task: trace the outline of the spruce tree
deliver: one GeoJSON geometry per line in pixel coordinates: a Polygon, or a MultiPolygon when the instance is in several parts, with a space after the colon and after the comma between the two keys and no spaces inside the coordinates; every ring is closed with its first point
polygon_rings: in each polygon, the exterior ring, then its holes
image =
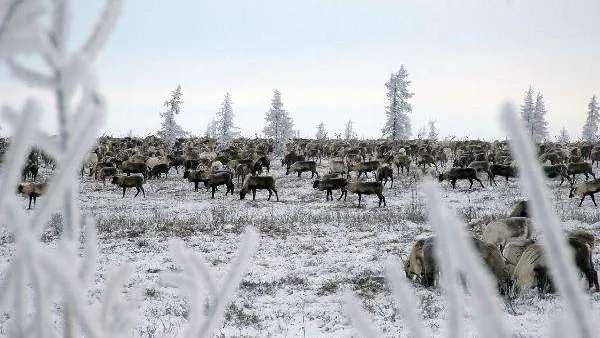
{"type": "Polygon", "coordinates": [[[437,128],[436,126],[437,120],[429,120],[428,122],[429,128],[428,139],[433,141],[437,141],[439,135],[438,134],[437,128]]]}
{"type": "Polygon", "coordinates": [[[316,139],[321,140],[327,140],[327,132],[325,126],[325,125],[322,121],[317,127],[316,139]]]}
{"type": "Polygon", "coordinates": [[[345,125],[344,138],[345,140],[349,140],[356,139],[357,137],[357,136],[353,129],[353,122],[352,120],[348,120],[345,125]]]}
{"type": "Polygon", "coordinates": [[[540,91],[538,92],[535,103],[533,111],[533,141],[539,143],[544,141],[548,139],[548,123],[546,120],[547,111],[546,110],[544,101],[543,96],[540,91]]]}
{"type": "Polygon", "coordinates": [[[412,108],[408,100],[415,94],[410,92],[408,88],[411,82],[407,80],[408,74],[403,64],[399,71],[391,74],[390,79],[385,85],[387,90],[387,97],[390,103],[386,108],[386,122],[382,131],[383,137],[393,140],[408,139],[411,137],[411,123],[408,114],[412,112],[412,108]]]}
{"type": "Polygon", "coordinates": [[[596,94],[591,99],[588,105],[588,110],[586,122],[583,127],[582,134],[582,139],[585,141],[596,141],[598,138],[598,131],[600,116],[600,106],[599,108],[596,94]]]}
{"type": "Polygon", "coordinates": [[[224,149],[230,146],[234,138],[239,135],[238,128],[234,125],[233,121],[234,115],[232,107],[231,95],[227,93],[221,105],[221,109],[217,112],[216,128],[216,132],[217,144],[220,149],[224,149]]]}
{"type": "Polygon", "coordinates": [[[565,144],[570,142],[570,138],[567,129],[563,126],[558,137],[558,142],[562,144],[565,144]]]}
{"type": "Polygon", "coordinates": [[[522,120],[528,133],[533,140],[534,136],[534,129],[535,121],[534,110],[533,93],[533,89],[531,85],[525,93],[524,102],[521,106],[521,110],[520,112],[522,120]]]}
{"type": "Polygon", "coordinates": [[[171,92],[171,98],[162,104],[167,108],[159,114],[163,120],[161,126],[161,130],[158,131],[158,135],[163,139],[166,147],[166,151],[170,153],[177,138],[185,137],[189,134],[183,130],[181,126],[179,126],[175,120],[175,116],[181,112],[181,105],[183,104],[181,87],[179,84],[176,89],[171,92]]]}
{"type": "Polygon", "coordinates": [[[286,110],[283,109],[283,104],[281,100],[281,95],[279,91],[275,89],[270,109],[266,113],[265,119],[266,123],[265,127],[263,128],[263,132],[267,138],[272,138],[275,142],[275,146],[274,151],[276,156],[282,156],[285,150],[285,145],[288,140],[293,137],[293,121],[286,110]]]}

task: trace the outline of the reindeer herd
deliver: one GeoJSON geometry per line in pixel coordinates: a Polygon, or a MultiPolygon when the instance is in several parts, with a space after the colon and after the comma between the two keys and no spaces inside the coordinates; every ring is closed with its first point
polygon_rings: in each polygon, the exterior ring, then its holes
{"type": "MultiPolygon", "coordinates": [[[[318,178],[313,183],[313,188],[326,192],[326,201],[333,200],[332,190],[340,190],[339,199],[346,198],[348,191],[358,195],[360,206],[363,195],[377,195],[380,204],[386,205],[383,188],[389,183],[391,189],[395,180],[404,175],[419,178],[426,176],[449,182],[454,190],[458,181],[465,180],[469,182],[469,190],[476,181],[483,189],[484,183],[480,177],[484,173],[490,186],[497,186],[496,177],[504,177],[506,182],[518,176],[518,171],[509,151],[507,142],[459,141],[434,142],[427,140],[397,141],[370,141],[314,140],[296,139],[286,145],[286,153],[280,161],[286,175],[295,174],[300,178],[304,172],[311,172],[311,178],[318,178]],[[320,175],[317,168],[324,158],[329,164],[328,172],[320,175]],[[373,173],[371,180],[368,173],[373,173]]],[[[201,182],[207,190],[212,190],[212,198],[221,185],[226,187],[226,195],[234,193],[236,181],[240,185],[240,200],[251,189],[254,197],[257,190],[268,190],[270,199],[273,192],[277,195],[276,176],[262,176],[270,173],[274,145],[272,141],[257,139],[237,139],[227,148],[218,147],[215,140],[204,138],[178,139],[173,146],[166,146],[161,138],[150,136],[144,139],[103,137],[99,139],[97,146],[84,161],[80,172],[105,183],[107,178],[111,178],[111,182],[123,190],[123,198],[128,188],[134,188],[145,197],[143,185],[147,179],[157,179],[168,176],[173,168],[178,173],[183,168],[183,178],[194,184],[194,190],[198,191],[201,182]],[[122,178],[133,174],[143,178],[122,178]],[[257,179],[251,177],[272,177],[269,179],[257,179]]],[[[600,148],[586,143],[566,145],[551,143],[539,144],[539,158],[544,172],[548,179],[560,178],[560,186],[567,180],[570,184],[570,197],[580,196],[580,206],[588,195],[596,206],[594,194],[600,190],[600,181],[596,180],[592,166],[600,164],[600,148]],[[585,176],[586,181],[576,184],[577,176],[585,176]]],[[[34,150],[30,154],[23,170],[23,182],[19,192],[30,197],[35,203],[35,198],[43,193],[46,183],[36,183],[40,162],[53,167],[53,160],[44,154],[34,150]]]]}
{"type": "MultiPolygon", "coordinates": [[[[426,140],[399,141],[317,140],[296,139],[287,143],[285,155],[281,159],[281,168],[285,168],[285,175],[297,175],[300,179],[304,173],[310,173],[312,188],[326,192],[326,201],[334,200],[333,191],[339,191],[338,201],[347,197],[348,192],[358,195],[358,206],[362,205],[362,195],[376,195],[380,206],[386,206],[385,186],[393,187],[395,178],[410,177],[418,180],[427,176],[440,182],[448,181],[454,190],[460,180],[469,181],[468,191],[476,181],[482,189],[486,180],[492,190],[497,185],[496,178],[504,176],[506,183],[520,175],[506,142],[462,141],[434,142],[426,140]],[[328,162],[327,172],[317,172],[324,159],[328,162]]],[[[233,195],[237,185],[241,201],[251,191],[253,201],[258,190],[266,190],[270,201],[273,194],[279,202],[277,179],[283,178],[271,175],[274,142],[262,139],[237,139],[227,148],[219,147],[213,139],[203,138],[178,139],[174,144],[167,146],[159,137],[149,136],[144,139],[100,137],[96,147],[84,161],[80,172],[105,183],[107,177],[121,189],[124,198],[127,189],[134,188],[145,197],[144,183],[149,179],[159,180],[174,172],[192,185],[195,191],[199,191],[201,182],[213,199],[220,186],[225,190],[225,195],[233,195]]],[[[533,230],[525,202],[520,202],[509,218],[495,220],[486,225],[480,237],[473,236],[473,243],[483,261],[497,281],[500,293],[516,292],[531,287],[537,287],[541,293],[554,290],[547,268],[546,258],[540,245],[532,238],[533,230]]],[[[538,145],[538,153],[543,172],[549,180],[560,179],[560,186],[566,181],[570,183],[569,197],[580,196],[580,207],[588,195],[596,206],[594,194],[600,191],[600,180],[596,178],[592,167],[600,162],[600,147],[593,144],[579,142],[571,144],[546,143],[538,145]],[[585,177],[585,181],[577,182],[578,177],[585,177]]],[[[438,266],[433,252],[436,237],[417,238],[405,263],[406,275],[429,287],[437,283],[438,266]]],[[[567,234],[567,239],[573,251],[575,263],[588,282],[597,292],[600,288],[591,257],[595,237],[591,233],[575,232],[567,234]]],[[[33,150],[23,170],[23,181],[16,190],[30,198],[29,207],[44,192],[46,182],[36,182],[41,161],[47,167],[53,168],[52,158],[33,150]]]]}

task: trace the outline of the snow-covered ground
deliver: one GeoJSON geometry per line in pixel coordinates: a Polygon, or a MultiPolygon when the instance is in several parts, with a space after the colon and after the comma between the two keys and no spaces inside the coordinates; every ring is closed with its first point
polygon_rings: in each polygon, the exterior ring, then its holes
{"type": "MultiPolygon", "coordinates": [[[[224,187],[212,201],[208,192],[193,192],[193,186],[172,170],[168,179],[146,181],[146,198],[133,198],[135,189],[128,191],[124,199],[117,188],[84,178],[81,187],[80,201],[83,212],[97,218],[100,250],[96,279],[89,291],[90,302],[99,302],[108,269],[126,262],[135,268],[122,296],[139,300],[139,322],[134,333],[134,337],[161,337],[177,335],[188,318],[189,304],[177,291],[161,282],[161,273],[181,271],[169,253],[169,240],[180,238],[211,266],[218,277],[227,272],[229,262],[235,257],[242,233],[246,227],[253,226],[260,231],[260,243],[240,286],[227,309],[224,323],[217,331],[216,337],[348,337],[357,336],[345,313],[342,297],[348,290],[359,297],[377,326],[389,337],[406,337],[407,333],[398,308],[383,277],[383,267],[390,259],[399,262],[406,257],[415,236],[432,231],[427,222],[427,208],[418,182],[404,175],[384,191],[388,207],[377,207],[377,197],[363,197],[363,205],[359,209],[357,196],[349,195],[347,201],[337,201],[338,192],[334,192],[335,201],[325,202],[325,193],[313,189],[310,174],[304,173],[302,178],[286,174],[277,162],[271,173],[276,177],[280,201],[266,201],[267,191],[257,192],[257,201],[239,199],[237,182],[234,196],[224,196],[224,187]]],[[[460,181],[454,191],[447,181],[439,184],[446,203],[477,233],[490,220],[508,215],[516,201],[523,198],[517,182],[498,180],[498,186],[492,187],[484,180],[485,189],[476,184],[468,191],[468,182],[460,181]]],[[[563,308],[557,295],[541,297],[533,293],[503,304],[506,316],[514,337],[548,337],[548,324],[563,308]]],[[[578,199],[569,199],[567,182],[560,188],[557,181],[547,181],[555,208],[565,229],[586,228],[600,235],[600,214],[589,199],[582,208],[577,207],[578,199]]],[[[443,336],[445,313],[444,293],[413,284],[420,315],[436,336],[443,336]]],[[[1,238],[2,267],[10,260],[14,247],[11,236],[4,234],[1,238]]],[[[467,296],[467,336],[476,336],[467,296]]],[[[600,312],[600,294],[591,294],[590,299],[594,314],[600,312]]],[[[55,240],[55,230],[51,226],[44,236],[47,241],[55,240]]],[[[327,160],[319,166],[319,173],[327,172],[327,160]]],[[[592,259],[597,266],[600,256],[596,250],[592,259]]],[[[58,216],[53,219],[54,224],[61,223],[58,216]]],[[[37,204],[45,203],[42,196],[37,204]]]]}

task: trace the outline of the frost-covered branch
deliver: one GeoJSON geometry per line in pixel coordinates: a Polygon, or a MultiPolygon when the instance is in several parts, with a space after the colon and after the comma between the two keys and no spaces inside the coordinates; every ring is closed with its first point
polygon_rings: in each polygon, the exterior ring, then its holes
{"type": "Polygon", "coordinates": [[[40,50],[41,38],[42,32],[40,27],[39,20],[44,12],[44,6],[40,0],[9,0],[0,3],[0,59],[6,58],[21,53],[32,53],[40,50]]]}
{"type": "Polygon", "coordinates": [[[381,335],[373,322],[369,318],[369,317],[361,307],[359,302],[354,295],[349,294],[345,296],[345,300],[346,311],[354,327],[359,333],[362,336],[366,338],[380,337],[381,335]]]}
{"type": "Polygon", "coordinates": [[[171,251],[177,262],[183,266],[184,275],[165,275],[164,281],[178,288],[191,299],[190,323],[184,334],[184,337],[198,337],[205,338],[212,337],[214,331],[222,321],[225,313],[226,306],[240,282],[243,275],[248,270],[250,259],[258,245],[258,235],[254,229],[248,229],[243,236],[236,259],[230,264],[229,271],[224,280],[217,284],[208,267],[201,258],[196,256],[193,252],[186,250],[181,242],[176,241],[171,244],[171,251]],[[204,306],[202,295],[202,290],[206,290],[209,307],[206,315],[204,317],[201,312],[204,306]]]}
{"type": "Polygon", "coordinates": [[[103,12],[98,20],[92,33],[89,37],[82,50],[86,55],[89,61],[92,62],[96,59],[99,52],[106,43],[110,34],[115,26],[121,10],[121,0],[107,0],[106,5],[103,12]]]}
{"type": "Polygon", "coordinates": [[[407,282],[406,278],[401,273],[397,263],[392,263],[390,262],[386,268],[386,276],[392,290],[392,293],[399,306],[399,308],[406,322],[410,332],[410,336],[414,338],[424,338],[429,336],[426,332],[421,323],[421,320],[416,312],[417,308],[416,303],[407,282]]]}
{"type": "Polygon", "coordinates": [[[11,72],[11,74],[25,83],[32,86],[40,87],[44,89],[48,89],[54,87],[55,84],[53,78],[47,75],[43,74],[31,69],[29,69],[18,62],[12,59],[7,59],[7,65],[11,72]]]}
{"type": "Polygon", "coordinates": [[[80,257],[81,222],[77,196],[78,186],[76,173],[84,157],[94,143],[105,115],[105,102],[96,85],[95,76],[90,64],[104,45],[118,17],[120,1],[111,0],[82,51],[69,54],[67,48],[71,15],[69,0],[53,0],[47,21],[49,28],[44,31],[41,19],[42,9],[41,2],[34,0],[20,0],[0,4],[0,62],[5,60],[14,77],[28,84],[47,89],[55,94],[60,134],[57,140],[40,130],[37,125],[42,109],[37,100],[29,98],[21,112],[3,106],[3,118],[14,127],[14,135],[4,159],[4,172],[0,179],[0,215],[15,236],[16,249],[0,287],[3,292],[0,301],[11,314],[9,336],[36,337],[73,337],[82,333],[87,337],[118,337],[129,334],[133,322],[132,313],[117,294],[129,275],[128,267],[123,267],[107,280],[104,302],[100,306],[88,305],[87,286],[94,276],[97,252],[95,221],[86,218],[83,237],[83,252],[80,257]],[[22,167],[29,151],[35,146],[57,159],[57,169],[50,181],[44,203],[30,217],[21,207],[14,193],[14,188],[19,182],[22,167]],[[61,204],[63,212],[63,231],[56,247],[48,246],[40,241],[41,234],[50,217],[61,204]],[[14,59],[23,52],[36,52],[47,61],[53,74],[45,75],[14,59]],[[61,317],[62,325],[57,326],[50,312],[56,302],[62,305],[61,317]],[[71,101],[77,91],[82,92],[77,103],[71,101]],[[23,48],[30,45],[35,41],[35,48],[23,48]]]}

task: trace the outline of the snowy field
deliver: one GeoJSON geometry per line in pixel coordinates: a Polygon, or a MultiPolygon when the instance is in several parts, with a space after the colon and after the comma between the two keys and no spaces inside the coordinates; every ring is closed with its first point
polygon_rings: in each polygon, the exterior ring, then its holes
{"type": "MultiPolygon", "coordinates": [[[[375,196],[362,197],[364,205],[357,207],[359,197],[349,194],[346,202],[336,200],[340,192],[334,192],[335,201],[325,202],[325,193],[313,189],[310,174],[285,176],[285,171],[276,161],[272,173],[277,179],[280,202],[266,201],[267,191],[259,191],[255,202],[250,195],[240,202],[237,182],[234,195],[225,197],[223,186],[212,201],[203,188],[197,193],[193,191],[193,186],[172,170],[168,179],[150,180],[145,183],[146,198],[133,198],[136,189],[128,190],[124,199],[116,187],[102,184],[85,177],[81,185],[80,203],[83,214],[95,216],[98,223],[100,253],[95,284],[89,291],[89,302],[99,302],[108,268],[127,263],[134,267],[134,273],[126,285],[124,297],[139,300],[139,319],[133,337],[176,337],[188,317],[189,304],[177,291],[161,282],[161,273],[181,271],[169,253],[169,240],[180,238],[212,267],[217,276],[225,275],[229,263],[236,254],[241,234],[247,226],[253,226],[260,231],[260,243],[240,286],[227,309],[224,323],[216,332],[216,337],[352,337],[357,335],[345,313],[342,297],[347,290],[358,296],[374,321],[387,337],[407,337],[407,330],[383,276],[383,267],[388,260],[400,261],[407,256],[415,236],[432,231],[427,222],[427,208],[418,182],[404,175],[384,190],[388,206],[379,208],[375,196]]],[[[516,180],[506,184],[502,178],[496,187],[490,187],[483,175],[484,189],[475,183],[469,191],[467,181],[459,181],[454,191],[448,182],[439,183],[445,201],[476,234],[490,220],[508,215],[517,200],[524,198],[516,180]]],[[[514,337],[548,337],[551,320],[563,309],[557,295],[539,296],[532,292],[502,305],[514,337]]],[[[564,229],[585,228],[600,236],[600,214],[589,199],[579,208],[577,198],[569,199],[567,182],[560,188],[555,180],[547,182],[556,211],[563,222],[564,229]]],[[[420,315],[436,336],[444,336],[445,306],[443,293],[413,284],[420,315]]],[[[2,267],[3,272],[15,249],[12,237],[5,233],[1,236],[2,267]]],[[[56,240],[56,229],[61,220],[55,216],[44,239],[51,243],[56,240]]],[[[467,296],[467,336],[475,336],[476,330],[473,324],[467,296]]],[[[592,313],[600,313],[600,294],[591,294],[592,313]]],[[[321,174],[327,172],[328,163],[324,159],[318,170],[321,174]]],[[[597,267],[600,257],[596,250],[592,259],[597,267]]],[[[8,335],[3,324],[0,333],[8,335]]],[[[42,196],[37,205],[45,203],[42,196]]]]}

